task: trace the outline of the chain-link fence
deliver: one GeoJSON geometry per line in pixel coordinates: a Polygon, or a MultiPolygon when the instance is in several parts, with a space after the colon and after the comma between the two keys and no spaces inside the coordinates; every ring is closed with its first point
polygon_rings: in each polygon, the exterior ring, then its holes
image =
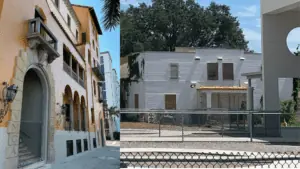
{"type": "Polygon", "coordinates": [[[196,153],[186,152],[121,152],[120,155],[121,164],[120,168],[300,168],[300,152],[296,153],[286,153],[288,152],[280,153],[264,153],[260,152],[256,153],[238,152],[223,153],[219,152],[200,152],[196,153]]]}
{"type": "Polygon", "coordinates": [[[164,137],[181,137],[183,142],[185,138],[192,137],[244,137],[252,139],[254,137],[264,137],[268,135],[274,135],[281,136],[281,126],[284,125],[284,119],[279,111],[230,111],[223,109],[197,110],[147,110],[128,109],[124,110],[121,110],[122,115],[121,122],[121,138],[130,138],[132,139],[137,136],[143,136],[143,138],[164,137]]]}

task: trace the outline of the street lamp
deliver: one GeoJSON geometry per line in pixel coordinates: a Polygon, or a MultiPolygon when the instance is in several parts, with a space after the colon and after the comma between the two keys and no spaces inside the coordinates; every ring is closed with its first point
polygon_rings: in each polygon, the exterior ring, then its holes
{"type": "Polygon", "coordinates": [[[10,85],[6,82],[3,82],[2,84],[4,87],[2,91],[2,97],[1,101],[3,102],[3,109],[0,109],[0,123],[1,123],[4,117],[7,113],[8,111],[8,107],[9,103],[10,103],[14,100],[18,90],[18,86],[14,84],[10,85]]]}

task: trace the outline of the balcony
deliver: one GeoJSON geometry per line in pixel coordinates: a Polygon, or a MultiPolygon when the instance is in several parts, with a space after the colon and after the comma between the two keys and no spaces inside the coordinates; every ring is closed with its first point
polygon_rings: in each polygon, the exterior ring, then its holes
{"type": "Polygon", "coordinates": [[[72,69],[66,62],[63,62],[63,69],[71,78],[72,76],[73,81],[74,79],[78,84],[84,88],[85,88],[85,86],[83,78],[81,77],[74,71],[72,69]]]}
{"type": "Polygon", "coordinates": [[[97,64],[97,66],[92,68],[92,69],[95,74],[100,80],[100,81],[104,81],[105,79],[104,73],[101,71],[101,68],[99,64],[97,64]]]}
{"type": "Polygon", "coordinates": [[[40,18],[37,18],[29,20],[29,27],[27,37],[28,43],[30,48],[33,49],[37,49],[39,53],[38,57],[40,63],[47,61],[48,64],[51,64],[55,59],[59,57],[59,53],[55,50],[57,50],[57,40],[56,38],[50,30],[43,22],[40,18]]]}

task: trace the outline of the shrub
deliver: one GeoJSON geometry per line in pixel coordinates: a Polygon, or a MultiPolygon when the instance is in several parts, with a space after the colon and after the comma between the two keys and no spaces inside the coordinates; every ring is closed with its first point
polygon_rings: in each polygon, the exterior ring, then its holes
{"type": "Polygon", "coordinates": [[[288,124],[293,123],[295,122],[296,118],[295,109],[294,111],[295,102],[292,100],[288,100],[286,101],[282,101],[281,104],[281,111],[280,122],[283,123],[284,121],[285,120],[288,124]]]}

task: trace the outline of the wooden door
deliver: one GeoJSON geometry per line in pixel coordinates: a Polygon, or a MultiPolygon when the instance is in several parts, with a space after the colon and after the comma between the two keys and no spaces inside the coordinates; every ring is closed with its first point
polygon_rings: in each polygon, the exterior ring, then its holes
{"type": "Polygon", "coordinates": [[[170,110],[176,110],[176,96],[175,94],[171,94],[169,95],[165,95],[165,109],[170,110]]]}

